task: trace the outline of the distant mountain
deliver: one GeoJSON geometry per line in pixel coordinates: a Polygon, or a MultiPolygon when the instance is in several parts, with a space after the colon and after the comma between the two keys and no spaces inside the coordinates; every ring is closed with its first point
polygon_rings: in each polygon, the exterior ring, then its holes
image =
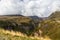
{"type": "Polygon", "coordinates": [[[13,14],[11,15],[0,15],[3,16],[20,16],[32,18],[34,20],[38,21],[39,20],[43,20],[47,19],[47,17],[43,17],[33,16],[25,16],[18,14],[13,14]]]}
{"type": "Polygon", "coordinates": [[[31,18],[35,21],[37,22],[42,21],[48,19],[48,17],[44,17],[32,16],[28,16],[31,18]]]}
{"type": "Polygon", "coordinates": [[[2,15],[5,16],[22,16],[24,15],[16,14],[13,14],[9,15],[2,15]]]}

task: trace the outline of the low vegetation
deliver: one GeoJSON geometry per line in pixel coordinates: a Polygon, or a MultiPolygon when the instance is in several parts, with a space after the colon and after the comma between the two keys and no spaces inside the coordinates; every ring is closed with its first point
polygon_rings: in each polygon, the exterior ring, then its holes
{"type": "Polygon", "coordinates": [[[24,16],[21,17],[21,16],[16,16],[14,17],[14,16],[2,16],[0,17],[0,38],[1,40],[39,40],[38,39],[33,37],[33,38],[30,37],[28,37],[31,36],[36,31],[37,26],[39,24],[35,23],[31,18],[25,17],[24,16]],[[13,32],[11,33],[11,31],[13,32]],[[6,31],[3,30],[6,30],[6,31]],[[12,36],[12,35],[14,35],[12,36]],[[22,36],[22,35],[24,35],[22,36]],[[26,36],[28,36],[26,37],[26,36]],[[8,30],[8,31],[7,30],[8,30]],[[7,31],[7,32],[6,31],[7,31]],[[20,35],[21,34],[21,35],[20,35]],[[34,39],[33,38],[34,38],[34,39]]]}
{"type": "Polygon", "coordinates": [[[60,12],[56,12],[51,15],[51,16],[44,20],[36,20],[29,18],[31,17],[18,16],[0,16],[0,39],[3,40],[60,40],[60,17],[59,19],[60,15],[60,12]]]}
{"type": "Polygon", "coordinates": [[[60,15],[59,17],[60,13],[60,12],[56,12],[50,16],[47,20],[43,20],[41,23],[41,28],[39,29],[43,31],[43,35],[42,33],[43,37],[45,35],[49,36],[52,40],[60,40],[60,15]]]}

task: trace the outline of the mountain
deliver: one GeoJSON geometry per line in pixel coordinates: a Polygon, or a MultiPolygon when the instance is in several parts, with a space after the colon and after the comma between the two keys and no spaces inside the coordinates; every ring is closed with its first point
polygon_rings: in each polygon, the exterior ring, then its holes
{"type": "MultiPolygon", "coordinates": [[[[9,33],[10,35],[12,30],[14,32],[19,32],[17,33],[22,32],[20,33],[24,34],[24,38],[26,34],[27,37],[31,36],[36,37],[34,36],[41,38],[41,37],[44,38],[46,37],[52,40],[60,40],[60,12],[56,12],[52,13],[49,17],[45,17],[41,18],[36,16],[24,16],[20,15],[22,16],[18,15],[6,15],[0,16],[0,30],[1,32],[0,31],[0,35],[4,35],[0,37],[4,37],[6,32],[4,30],[9,30],[7,31],[11,31],[6,34],[7,35],[8,35],[11,40],[9,33]],[[4,33],[5,34],[1,34],[2,32],[3,31],[4,33]],[[3,30],[1,29],[5,29],[3,30]]],[[[13,35],[17,37],[18,39],[20,37],[21,38],[19,35],[21,34],[18,35],[14,33],[13,35]],[[18,38],[18,36],[19,36],[19,37],[18,38]]],[[[21,39],[24,40],[26,39],[21,39]]],[[[7,36],[6,38],[8,38],[7,36]]],[[[42,38],[41,40],[43,40],[42,38]]],[[[14,36],[14,38],[15,38],[15,37],[14,36]]],[[[29,38],[29,40],[30,40],[30,39],[29,38]]],[[[47,40],[48,40],[48,39],[47,38],[47,40]]]]}
{"type": "Polygon", "coordinates": [[[43,35],[47,35],[48,36],[53,40],[60,40],[60,11],[58,11],[53,13],[46,19],[48,20],[44,20],[39,24],[41,24],[40,31],[41,29],[43,33],[41,34],[43,35]]]}
{"type": "Polygon", "coordinates": [[[57,11],[53,13],[48,17],[53,18],[59,18],[60,16],[60,11],[57,11]]]}

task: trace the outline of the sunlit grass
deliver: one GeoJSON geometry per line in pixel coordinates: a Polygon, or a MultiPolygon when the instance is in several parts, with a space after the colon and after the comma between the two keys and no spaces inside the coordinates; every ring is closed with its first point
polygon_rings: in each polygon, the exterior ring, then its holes
{"type": "Polygon", "coordinates": [[[5,30],[0,28],[0,40],[52,40],[47,36],[43,38],[44,37],[38,37],[34,36],[36,37],[30,36],[28,38],[28,36],[22,33],[11,31],[5,30]]]}

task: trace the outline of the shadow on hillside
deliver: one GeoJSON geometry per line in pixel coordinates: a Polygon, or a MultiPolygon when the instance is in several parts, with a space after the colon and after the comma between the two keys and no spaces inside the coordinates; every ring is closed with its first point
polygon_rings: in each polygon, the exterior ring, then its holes
{"type": "Polygon", "coordinates": [[[19,24],[18,25],[15,21],[11,21],[5,20],[6,21],[0,20],[0,28],[2,28],[6,30],[10,30],[11,32],[11,30],[21,32],[26,34],[29,35],[32,33],[33,33],[33,31],[35,30],[35,26],[36,26],[31,20],[29,23],[25,23],[23,22],[19,24]]]}

